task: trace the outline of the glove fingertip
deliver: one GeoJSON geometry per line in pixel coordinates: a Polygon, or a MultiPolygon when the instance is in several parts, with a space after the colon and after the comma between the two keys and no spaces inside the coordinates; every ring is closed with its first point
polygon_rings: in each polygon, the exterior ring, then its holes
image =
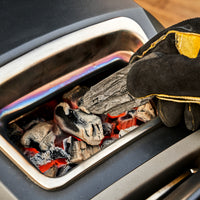
{"type": "Polygon", "coordinates": [[[168,127],[173,127],[179,124],[183,117],[184,109],[184,104],[180,103],[172,102],[168,101],[164,101],[159,99],[157,104],[157,108],[158,114],[162,122],[168,127]]]}

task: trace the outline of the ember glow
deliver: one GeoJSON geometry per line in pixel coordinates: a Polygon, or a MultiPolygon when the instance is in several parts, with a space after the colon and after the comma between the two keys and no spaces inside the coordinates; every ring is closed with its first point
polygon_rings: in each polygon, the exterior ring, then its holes
{"type": "MultiPolygon", "coordinates": [[[[112,116],[109,114],[96,115],[89,113],[83,108],[78,108],[78,102],[81,98],[83,93],[87,91],[86,87],[78,87],[78,86],[63,95],[63,102],[58,102],[55,100],[50,101],[43,106],[43,111],[37,111],[36,114],[31,115],[31,121],[24,124],[25,119],[18,122],[20,123],[15,122],[15,130],[9,135],[12,135],[18,132],[22,135],[20,141],[23,146],[22,150],[24,155],[30,160],[40,172],[50,177],[57,177],[65,174],[74,167],[90,157],[102,149],[103,149],[141,124],[146,121],[146,118],[152,110],[144,110],[147,108],[152,108],[150,104],[146,106],[135,108],[129,111],[124,112],[116,116],[112,116]],[[51,114],[51,121],[41,118],[40,117],[41,112],[45,117],[44,112],[48,111],[47,116],[51,114]],[[38,120],[34,118],[38,115],[38,120]]],[[[152,114],[151,118],[155,116],[152,114]]]]}

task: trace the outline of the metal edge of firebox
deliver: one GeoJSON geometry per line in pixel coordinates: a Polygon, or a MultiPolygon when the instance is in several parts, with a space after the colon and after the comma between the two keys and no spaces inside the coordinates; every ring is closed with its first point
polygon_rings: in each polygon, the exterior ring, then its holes
{"type": "Polygon", "coordinates": [[[53,41],[43,45],[16,59],[5,65],[0,68],[0,81],[1,79],[0,85],[19,74],[46,59],[63,51],[77,45],[100,36],[122,30],[128,31],[132,33],[141,40],[142,44],[148,41],[148,38],[139,24],[133,20],[127,17],[118,17],[87,27],[69,34],[59,38],[53,41]]]}
{"type": "Polygon", "coordinates": [[[108,55],[85,66],[81,67],[58,78],[52,81],[47,83],[23,96],[9,104],[1,109],[0,110],[0,123],[5,124],[6,124],[8,120],[10,124],[11,123],[16,120],[20,118],[24,117],[23,110],[29,107],[36,106],[37,102],[40,102],[39,104],[41,104],[41,99],[45,99],[49,95],[58,91],[61,89],[66,88],[66,86],[69,86],[80,79],[90,75],[101,69],[105,68],[108,65],[120,61],[127,63],[128,63],[130,58],[133,54],[133,52],[129,51],[117,51],[113,53],[108,55]],[[12,121],[10,116],[14,116],[14,118],[12,121]],[[20,117],[16,118],[16,115],[20,117]]]}
{"type": "Polygon", "coordinates": [[[157,116],[156,118],[142,125],[133,131],[124,136],[113,143],[87,160],[83,162],[65,175],[61,177],[54,178],[50,178],[42,174],[31,164],[19,153],[16,154],[16,149],[12,146],[9,143],[4,137],[0,135],[0,141],[1,147],[0,145],[1,150],[12,162],[16,164],[17,167],[21,169],[32,181],[42,188],[48,190],[53,190],[61,187],[67,184],[81,176],[83,174],[90,170],[95,166],[107,159],[115,153],[129,145],[130,143],[135,141],[142,137],[154,129],[162,125],[160,120],[157,116]]]}
{"type": "MultiPolygon", "coordinates": [[[[65,50],[71,47],[91,39],[113,32],[123,30],[130,31],[136,36],[144,43],[148,40],[145,34],[140,26],[133,20],[129,18],[125,17],[118,17],[83,29],[62,37],[40,47],[12,61],[4,66],[0,70],[0,76],[1,84],[35,65],[40,62],[65,50]],[[91,31],[93,34],[91,37],[91,31]]],[[[54,189],[62,186],[89,169],[91,167],[126,145],[131,141],[147,132],[150,129],[154,127],[160,122],[156,119],[140,127],[126,136],[120,139],[114,143],[104,150],[100,152],[90,159],[82,163],[76,168],[64,176],[59,178],[49,178],[42,174],[27,161],[0,133],[0,150],[8,157],[31,179],[37,184],[41,187],[48,190],[54,189]]]]}

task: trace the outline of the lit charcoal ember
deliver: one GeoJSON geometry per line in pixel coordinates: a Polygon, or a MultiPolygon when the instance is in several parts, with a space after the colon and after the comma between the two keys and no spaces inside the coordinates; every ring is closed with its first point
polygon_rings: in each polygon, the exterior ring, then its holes
{"type": "Polygon", "coordinates": [[[101,150],[101,147],[99,145],[95,146],[88,145],[84,142],[82,141],[78,141],[73,138],[71,138],[71,141],[69,146],[68,151],[72,157],[71,158],[70,163],[74,163],[77,164],[85,160],[86,160],[96,153],[101,150]]]}
{"type": "Polygon", "coordinates": [[[69,105],[65,102],[61,102],[55,109],[55,117],[54,117],[56,122],[59,126],[64,132],[69,133],[81,139],[90,145],[99,145],[104,137],[102,124],[101,120],[98,116],[91,114],[86,113],[79,109],[75,109],[75,110],[71,109],[69,105]]]}
{"type": "Polygon", "coordinates": [[[53,125],[46,122],[40,122],[29,130],[28,129],[22,137],[21,140],[21,144],[25,147],[29,147],[32,141],[33,142],[38,143],[41,150],[45,151],[51,148],[52,147],[54,147],[54,141],[56,136],[55,135],[52,130],[53,125]]]}
{"type": "Polygon", "coordinates": [[[108,146],[113,143],[113,142],[117,140],[117,138],[112,138],[104,140],[101,146],[102,149],[106,148],[108,146]]]}
{"type": "Polygon", "coordinates": [[[70,160],[70,155],[61,148],[57,147],[53,147],[55,148],[51,148],[51,149],[44,152],[40,152],[35,154],[34,156],[30,158],[31,162],[37,167],[39,167],[47,164],[54,160],[61,158],[63,158],[67,160],[67,161],[70,160]]]}
{"type": "Polygon", "coordinates": [[[39,153],[39,151],[37,149],[33,148],[25,148],[24,152],[22,153],[29,158],[33,157],[35,154],[39,153]]]}
{"type": "Polygon", "coordinates": [[[137,125],[137,120],[134,113],[133,115],[128,114],[133,112],[128,112],[128,113],[127,115],[123,117],[119,117],[117,120],[118,124],[117,125],[118,130],[121,130],[126,129],[133,126],[137,125]]]}
{"type": "Polygon", "coordinates": [[[48,170],[44,172],[44,176],[45,175],[51,178],[55,178],[57,176],[58,168],[57,166],[53,165],[52,168],[51,166],[49,170],[48,168],[48,170]]]}
{"type": "Polygon", "coordinates": [[[119,138],[123,137],[125,135],[138,127],[138,125],[133,125],[135,126],[132,126],[128,128],[120,130],[119,134],[119,138]]]}
{"type": "Polygon", "coordinates": [[[143,122],[145,122],[149,121],[154,118],[156,117],[154,116],[156,116],[153,108],[151,104],[151,102],[150,104],[149,102],[137,108],[136,113],[136,118],[143,122]]]}
{"type": "Polygon", "coordinates": [[[77,86],[75,87],[71,90],[63,95],[63,101],[68,102],[66,103],[70,104],[71,108],[75,109],[78,108],[78,102],[83,95],[90,89],[85,86],[77,86]]]}

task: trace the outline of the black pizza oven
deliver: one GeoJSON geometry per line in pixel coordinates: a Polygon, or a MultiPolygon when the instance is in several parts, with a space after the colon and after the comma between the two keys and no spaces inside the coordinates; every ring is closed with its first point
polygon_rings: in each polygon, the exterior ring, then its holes
{"type": "Polygon", "coordinates": [[[138,199],[157,199],[167,197],[171,199],[178,194],[183,197],[191,193],[197,194],[199,158],[200,145],[198,141],[200,136],[199,131],[191,134],[182,124],[174,128],[167,128],[156,118],[140,126],[71,170],[65,175],[61,177],[51,178],[42,174],[25,158],[8,134],[8,126],[18,120],[23,121],[28,116],[32,115],[33,111],[53,99],[57,98],[65,92],[82,83],[92,86],[127,65],[131,56],[145,43],[153,36],[162,29],[161,25],[149,14],[131,0],[122,1],[118,0],[67,1],[59,0],[55,2],[51,1],[13,1],[9,0],[1,2],[0,13],[1,27],[0,36],[1,40],[0,57],[0,147],[1,151],[0,156],[0,196],[4,199],[89,199],[121,199],[125,198],[138,199]]]}

